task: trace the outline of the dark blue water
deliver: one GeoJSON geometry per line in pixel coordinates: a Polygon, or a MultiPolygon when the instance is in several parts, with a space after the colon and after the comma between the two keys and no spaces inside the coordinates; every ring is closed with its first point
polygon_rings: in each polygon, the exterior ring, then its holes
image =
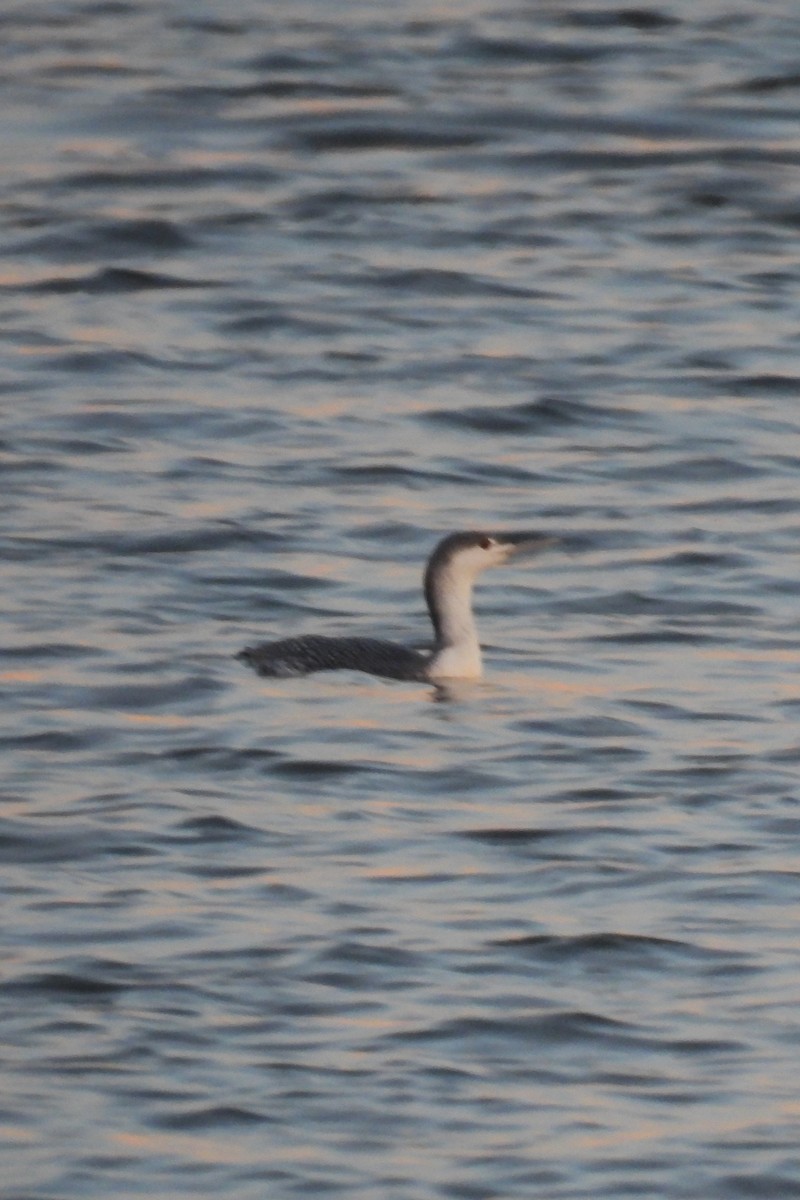
{"type": "Polygon", "coordinates": [[[793,4],[670,3],[662,5],[300,2],[27,3],[0,14],[2,153],[2,681],[2,1200],[215,1196],[231,1200],[333,1196],[374,1200],[752,1200],[800,1197],[798,1050],[800,831],[799,439],[800,15],[793,4]],[[477,594],[486,680],[446,691],[349,674],[259,681],[232,658],[246,642],[309,632],[427,641],[420,567],[442,533],[468,528],[540,528],[565,540],[546,555],[485,577],[477,594]]]}

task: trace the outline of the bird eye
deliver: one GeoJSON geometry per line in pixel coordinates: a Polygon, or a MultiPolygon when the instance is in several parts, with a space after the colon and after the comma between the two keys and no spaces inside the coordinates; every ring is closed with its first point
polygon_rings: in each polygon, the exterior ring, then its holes
{"type": "Polygon", "coordinates": [[[484,550],[488,550],[493,544],[493,540],[489,537],[483,537],[480,542],[480,547],[484,550]]]}

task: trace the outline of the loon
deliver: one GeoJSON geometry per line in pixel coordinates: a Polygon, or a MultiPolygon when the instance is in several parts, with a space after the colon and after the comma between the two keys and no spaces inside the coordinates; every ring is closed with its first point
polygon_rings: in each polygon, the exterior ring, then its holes
{"type": "Polygon", "coordinates": [[[245,648],[236,656],[262,676],[277,677],[300,676],[324,670],[349,669],[395,680],[429,682],[451,679],[479,679],[482,674],[481,651],[472,609],[472,589],[476,577],[487,568],[504,564],[512,555],[524,549],[536,552],[558,540],[540,533],[486,533],[470,531],[454,533],[441,540],[429,558],[424,575],[425,598],[435,634],[434,650],[429,654],[387,641],[363,637],[337,637],[309,635],[268,642],[245,648]]]}

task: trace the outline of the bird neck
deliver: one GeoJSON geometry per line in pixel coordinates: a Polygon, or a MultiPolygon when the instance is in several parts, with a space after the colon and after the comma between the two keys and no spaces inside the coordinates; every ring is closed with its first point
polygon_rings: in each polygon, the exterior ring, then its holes
{"type": "Polygon", "coordinates": [[[472,606],[473,578],[456,570],[446,569],[435,577],[426,579],[426,597],[431,618],[436,634],[436,643],[429,667],[429,674],[445,677],[479,677],[482,673],[481,651],[472,606]]]}

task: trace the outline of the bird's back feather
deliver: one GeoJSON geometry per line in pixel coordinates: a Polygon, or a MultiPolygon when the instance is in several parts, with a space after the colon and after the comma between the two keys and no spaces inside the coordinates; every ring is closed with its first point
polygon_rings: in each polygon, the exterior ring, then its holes
{"type": "Polygon", "coordinates": [[[339,638],[320,635],[308,635],[264,643],[246,648],[236,656],[253,668],[259,675],[273,677],[300,676],[326,670],[351,669],[398,680],[419,681],[427,680],[427,659],[415,650],[390,642],[372,638],[352,637],[339,638]]]}

